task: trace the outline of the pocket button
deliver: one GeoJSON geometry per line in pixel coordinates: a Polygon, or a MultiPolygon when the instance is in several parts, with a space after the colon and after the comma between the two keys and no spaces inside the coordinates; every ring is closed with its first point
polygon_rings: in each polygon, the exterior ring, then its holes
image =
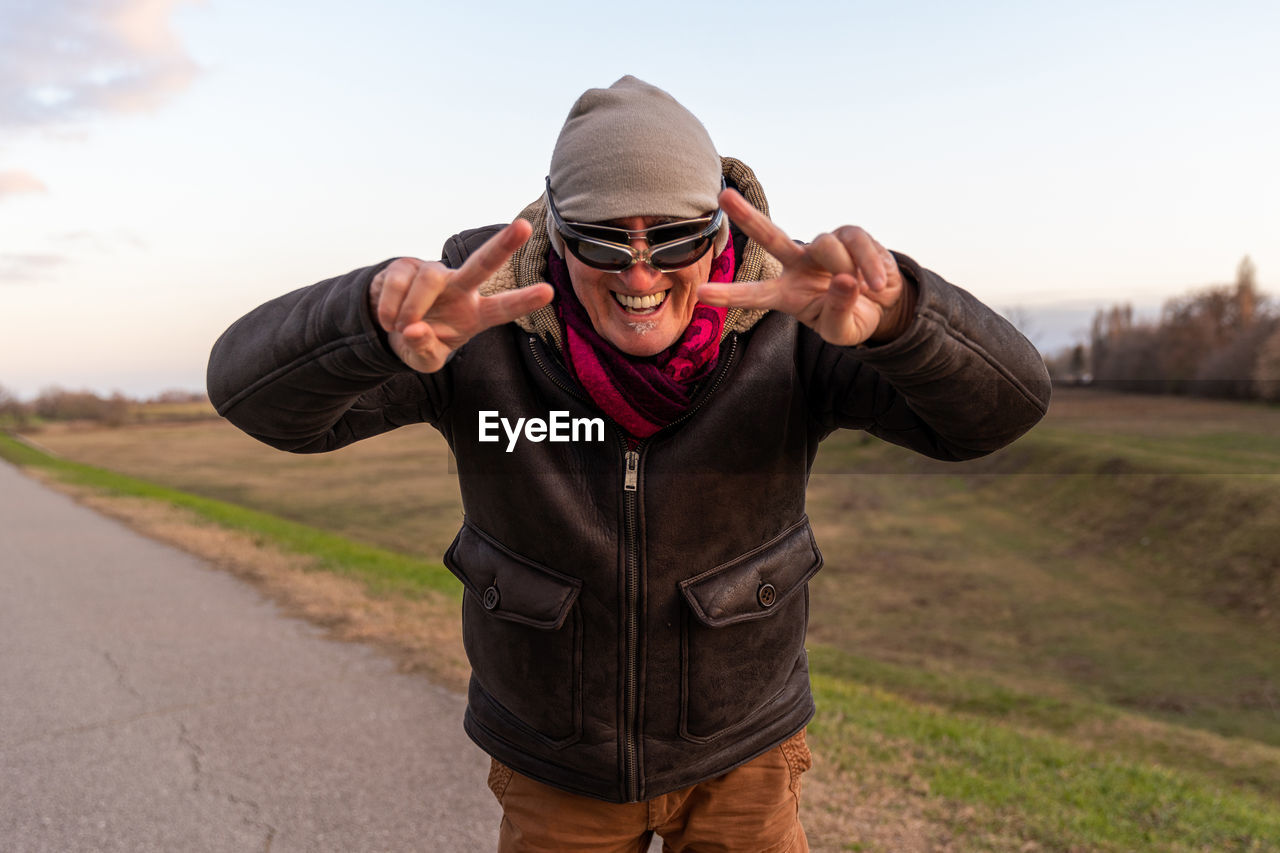
{"type": "Polygon", "coordinates": [[[772,606],[776,601],[776,591],[774,586],[769,583],[764,583],[758,588],[757,599],[761,607],[768,608],[772,606]]]}
{"type": "Polygon", "coordinates": [[[499,592],[496,586],[492,585],[484,591],[482,598],[482,604],[485,609],[491,611],[495,609],[498,605],[500,598],[499,592]]]}

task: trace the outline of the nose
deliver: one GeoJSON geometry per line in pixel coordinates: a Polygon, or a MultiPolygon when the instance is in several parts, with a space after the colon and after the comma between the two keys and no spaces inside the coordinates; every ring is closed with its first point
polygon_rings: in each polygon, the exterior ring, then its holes
{"type": "Polygon", "coordinates": [[[619,278],[629,291],[642,294],[650,292],[663,274],[646,263],[640,262],[632,265],[618,274],[619,278]]]}

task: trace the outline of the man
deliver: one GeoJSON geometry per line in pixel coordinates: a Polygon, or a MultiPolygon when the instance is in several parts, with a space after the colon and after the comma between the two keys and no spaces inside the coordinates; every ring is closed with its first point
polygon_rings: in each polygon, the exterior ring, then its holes
{"type": "Polygon", "coordinates": [[[1039,355],[1012,327],[969,295],[849,225],[799,246],[769,221],[763,191],[746,165],[717,154],[703,126],[667,93],[629,77],[577,100],[556,142],[545,193],[511,224],[461,232],[446,243],[440,263],[404,258],[347,274],[273,300],[240,320],[214,345],[209,388],[220,413],[271,445],[298,452],[324,451],[404,424],[425,421],[440,429],[455,453],[466,517],[444,560],[464,584],[463,633],[473,672],[464,727],[494,761],[490,784],[503,807],[502,850],[643,850],[656,831],[671,850],[806,850],[798,818],[799,775],[810,763],[802,732],[813,712],[804,648],[808,581],[822,564],[804,512],[805,485],[820,440],[838,427],[856,428],[941,459],[966,459],[998,449],[1029,429],[1047,409],[1048,381],[1039,355]],[[554,441],[555,415],[602,429],[554,441]]]}

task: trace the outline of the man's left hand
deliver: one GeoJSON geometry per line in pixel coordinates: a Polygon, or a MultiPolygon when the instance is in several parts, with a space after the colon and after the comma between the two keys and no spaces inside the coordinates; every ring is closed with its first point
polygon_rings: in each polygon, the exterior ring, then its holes
{"type": "Polygon", "coordinates": [[[827,343],[848,346],[864,343],[885,343],[906,329],[914,312],[915,293],[908,291],[893,255],[859,227],[846,225],[821,235],[807,245],[796,244],[783,231],[732,188],[720,193],[720,205],[731,221],[778,260],[784,269],[778,278],[757,282],[704,284],[698,288],[698,299],[706,304],[775,310],[790,314],[817,332],[827,343]]]}

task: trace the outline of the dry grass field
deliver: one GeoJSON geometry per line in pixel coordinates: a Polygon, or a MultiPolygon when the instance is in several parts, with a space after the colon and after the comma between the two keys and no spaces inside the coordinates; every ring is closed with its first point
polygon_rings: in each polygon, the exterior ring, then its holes
{"type": "MultiPolygon", "coordinates": [[[[811,658],[822,709],[812,729],[827,758],[827,769],[814,779],[820,829],[829,840],[856,823],[859,842],[820,849],[1280,850],[1280,828],[1273,842],[1251,831],[1226,844],[1234,818],[1222,803],[1139,819],[1134,830],[1105,827],[1113,798],[1136,790],[1166,813],[1165,767],[1208,785],[1280,802],[1280,408],[1232,403],[1137,397],[1063,388],[1044,424],[1011,448],[979,461],[952,466],[921,459],[856,433],[833,436],[824,447],[810,486],[809,509],[827,564],[812,586],[811,658]],[[1051,799],[1016,805],[1038,788],[1036,773],[1047,774],[1051,799]],[[1022,780],[1006,790],[993,780],[1030,755],[1013,775],[1022,780]],[[1128,768],[1107,769],[1121,759],[1152,767],[1150,779],[1128,768]],[[1219,839],[1164,847],[1170,837],[1219,839]],[[899,835],[872,832],[871,825],[899,826],[899,835]],[[863,805],[843,806],[852,791],[863,805]],[[876,813],[859,824],[859,808],[876,813]]],[[[458,493],[443,440],[428,427],[409,427],[323,456],[291,456],[260,445],[219,420],[176,424],[146,423],[119,429],[56,427],[31,437],[63,457],[282,516],[401,552],[438,560],[462,520],[458,493]]]]}

